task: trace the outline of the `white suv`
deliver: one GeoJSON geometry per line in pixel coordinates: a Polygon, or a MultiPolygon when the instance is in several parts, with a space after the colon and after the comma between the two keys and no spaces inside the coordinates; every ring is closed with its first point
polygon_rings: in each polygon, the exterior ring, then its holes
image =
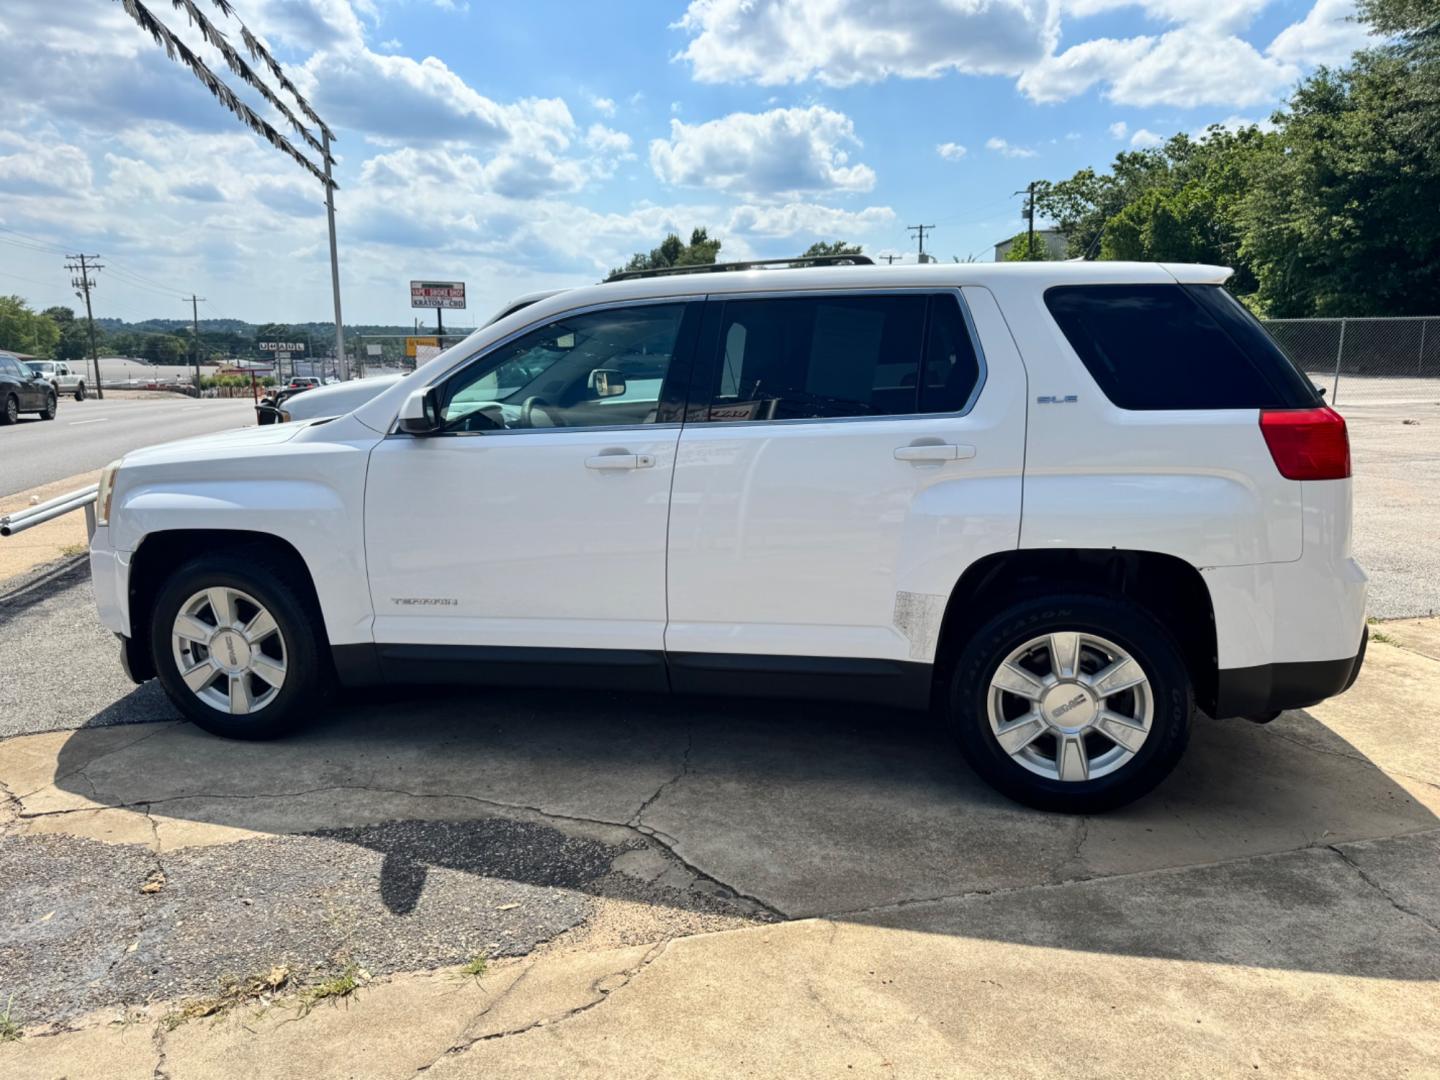
{"type": "Polygon", "coordinates": [[[1355,679],[1365,647],[1365,575],[1350,555],[1351,479],[1346,425],[1223,288],[1225,268],[1152,264],[1066,263],[900,267],[845,266],[645,276],[552,295],[494,322],[342,418],[240,431],[134,452],[104,472],[91,560],[102,622],[120,635],[132,678],[158,676],[183,713],[211,732],[237,738],[275,737],[302,722],[327,686],[432,681],[829,698],[941,711],[977,772],[1003,792],[1033,805],[1081,812],[1119,805],[1154,787],[1181,756],[1193,712],[1261,719],[1341,693],[1355,679]]]}

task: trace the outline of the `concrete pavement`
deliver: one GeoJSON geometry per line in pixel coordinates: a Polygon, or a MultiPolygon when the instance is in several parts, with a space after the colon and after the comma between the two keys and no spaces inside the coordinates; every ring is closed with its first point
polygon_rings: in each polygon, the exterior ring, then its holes
{"type": "Polygon", "coordinates": [[[1266,726],[1201,721],[1182,769],[1153,796],[1122,812],[1091,819],[1038,814],[1003,802],[967,773],[942,734],[899,714],[807,704],[746,704],[479,691],[347,701],[297,738],[270,744],[223,743],[176,721],[50,732],[0,742],[0,792],[11,796],[0,842],[0,902],[16,916],[0,950],[0,994],[32,1033],[0,1048],[0,1073],[83,1076],[461,1076],[1203,1075],[1426,1075],[1440,1058],[1440,958],[1440,743],[1433,704],[1440,689],[1434,622],[1397,623],[1349,695],[1266,726]],[[294,973],[296,985],[207,1020],[162,1021],[221,977],[280,966],[294,973]],[[351,962],[370,978],[342,1000],[305,1009],[302,988],[351,962]],[[455,966],[482,952],[491,958],[483,975],[462,975],[455,966]]]}

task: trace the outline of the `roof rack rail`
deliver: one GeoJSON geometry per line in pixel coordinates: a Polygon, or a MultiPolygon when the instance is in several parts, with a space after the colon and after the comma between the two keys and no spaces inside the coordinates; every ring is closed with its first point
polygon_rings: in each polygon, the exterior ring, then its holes
{"type": "Polygon", "coordinates": [[[618,272],[606,278],[607,282],[676,275],[738,271],[767,267],[806,267],[848,265],[874,265],[874,261],[868,256],[861,254],[842,254],[838,255],[824,255],[687,265],[618,272]]]}

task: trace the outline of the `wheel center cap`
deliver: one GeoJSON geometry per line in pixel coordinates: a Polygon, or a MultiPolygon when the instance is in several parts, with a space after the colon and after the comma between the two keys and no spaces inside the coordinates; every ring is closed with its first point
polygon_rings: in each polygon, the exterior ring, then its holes
{"type": "Polygon", "coordinates": [[[1098,711],[1096,698],[1088,689],[1076,682],[1061,682],[1047,690],[1040,700],[1040,709],[1046,720],[1054,727],[1070,732],[1076,731],[1091,725],[1098,711]]]}
{"type": "Polygon", "coordinates": [[[236,674],[247,669],[251,661],[251,647],[240,633],[231,629],[220,630],[210,641],[210,653],[212,657],[225,672],[232,674],[236,674]]]}

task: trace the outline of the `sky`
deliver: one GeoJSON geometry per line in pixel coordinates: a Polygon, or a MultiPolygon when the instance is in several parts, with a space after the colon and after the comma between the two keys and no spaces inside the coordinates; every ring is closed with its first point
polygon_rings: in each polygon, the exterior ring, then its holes
{"type": "MultiPolygon", "coordinates": [[[[230,18],[207,0],[192,1],[239,48],[240,20],[261,38],[336,136],[337,221],[345,322],[408,323],[410,278],[466,281],[470,308],[447,323],[481,322],[510,296],[593,282],[667,234],[704,226],[723,240],[721,258],[792,256],[819,239],[861,242],[868,253],[916,259],[911,224],[933,225],[925,247],[940,259],[993,258],[993,245],[1022,228],[1020,187],[1108,163],[1119,150],[1155,145],[1173,133],[1267,120],[1300,78],[1368,43],[1349,0],[590,0],[234,0],[230,18]]],[[[189,318],[191,293],[203,296],[201,317],[321,322],[333,318],[322,185],[299,165],[245,128],[111,0],[4,0],[0,19],[0,294],[17,293],[35,306],[77,305],[64,255],[98,253],[96,316],[189,318]]],[[[141,0],[257,113],[286,130],[278,112],[238,79],[188,22],[183,0],[141,0]]]]}

